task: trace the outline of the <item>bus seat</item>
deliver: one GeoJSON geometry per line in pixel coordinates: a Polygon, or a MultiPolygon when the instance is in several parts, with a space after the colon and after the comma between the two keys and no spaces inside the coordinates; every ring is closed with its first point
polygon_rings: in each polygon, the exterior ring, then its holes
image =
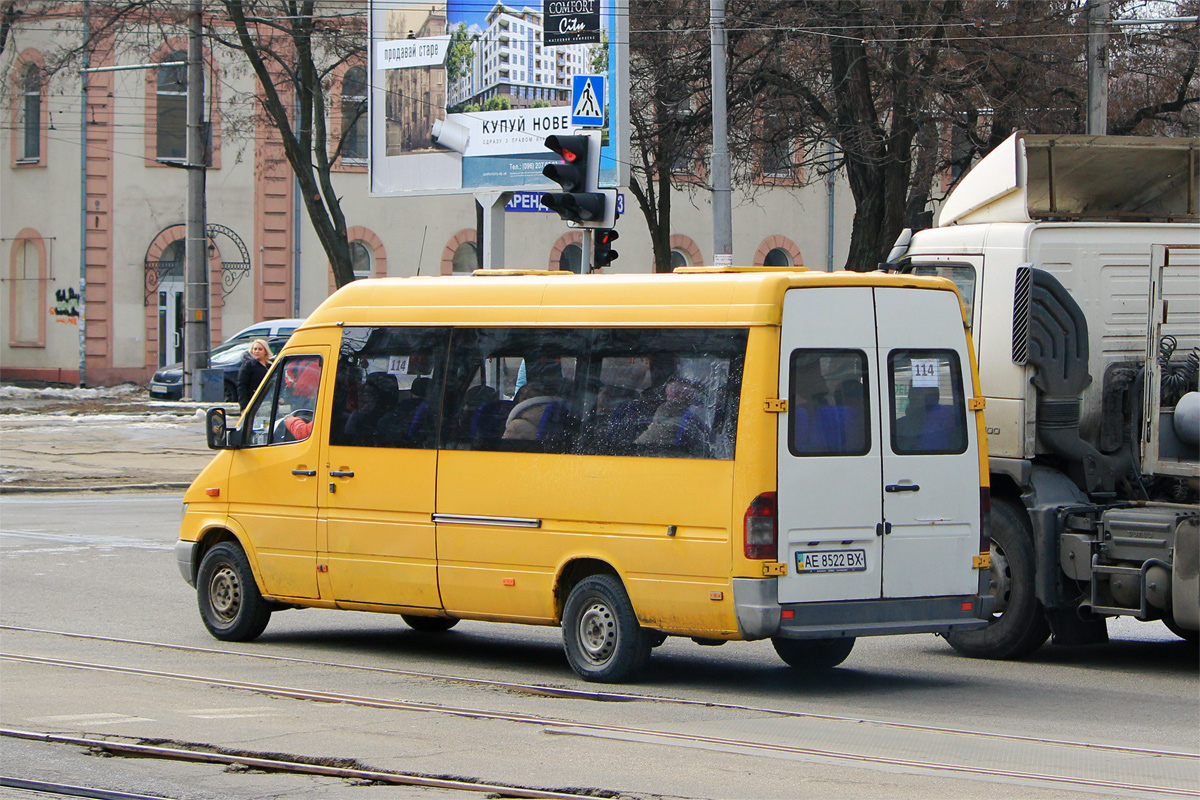
{"type": "Polygon", "coordinates": [[[936,405],[926,411],[920,438],[920,451],[936,451],[959,450],[963,448],[962,434],[963,430],[960,421],[960,416],[954,406],[944,405],[936,405]]]}
{"type": "Polygon", "coordinates": [[[864,442],[863,436],[862,415],[858,409],[847,406],[822,406],[817,409],[816,419],[813,426],[813,446],[823,451],[835,453],[850,453],[862,450],[864,442]]]}
{"type": "Polygon", "coordinates": [[[807,452],[813,449],[812,436],[808,411],[804,408],[796,408],[793,413],[793,430],[792,434],[793,450],[800,453],[807,452]]]}
{"type": "Polygon", "coordinates": [[[499,440],[503,434],[509,413],[514,405],[513,401],[498,399],[483,402],[477,409],[471,422],[469,433],[470,439],[474,442],[499,440]]]}
{"type": "Polygon", "coordinates": [[[564,411],[562,402],[554,401],[546,404],[539,421],[536,436],[537,441],[543,441],[549,438],[557,438],[561,436],[564,430],[564,411]]]}

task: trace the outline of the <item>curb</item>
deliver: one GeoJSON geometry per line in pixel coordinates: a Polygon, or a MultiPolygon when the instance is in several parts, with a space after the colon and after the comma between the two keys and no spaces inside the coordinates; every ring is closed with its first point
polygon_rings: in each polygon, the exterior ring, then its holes
{"type": "Polygon", "coordinates": [[[170,489],[185,489],[190,486],[190,482],[166,482],[149,484],[130,484],[87,486],[4,486],[0,485],[0,495],[28,493],[67,493],[133,491],[146,491],[170,489]]]}

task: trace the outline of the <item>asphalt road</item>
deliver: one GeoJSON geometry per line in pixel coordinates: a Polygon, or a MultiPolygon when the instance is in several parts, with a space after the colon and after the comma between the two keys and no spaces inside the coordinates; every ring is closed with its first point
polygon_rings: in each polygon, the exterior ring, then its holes
{"type": "MultiPolygon", "coordinates": [[[[614,797],[759,798],[961,798],[1194,797],[1200,795],[1197,653],[1158,624],[1115,621],[1110,645],[1077,649],[1044,648],[1023,663],[961,659],[936,636],[861,639],[844,667],[807,678],[782,665],[767,643],[733,643],[711,649],[673,638],[658,649],[645,679],[633,687],[600,687],[577,680],[563,658],[558,629],[465,622],[446,634],[419,634],[389,615],[313,610],[279,612],[257,642],[235,645],[212,640],[199,621],[194,593],[178,576],[172,552],[180,510],[174,494],[6,495],[0,499],[0,727],[6,730],[306,759],[391,771],[614,797]]],[[[99,758],[91,747],[14,738],[0,735],[2,775],[178,798],[366,798],[479,796],[454,789],[385,786],[356,780],[146,758],[99,758]]]]}

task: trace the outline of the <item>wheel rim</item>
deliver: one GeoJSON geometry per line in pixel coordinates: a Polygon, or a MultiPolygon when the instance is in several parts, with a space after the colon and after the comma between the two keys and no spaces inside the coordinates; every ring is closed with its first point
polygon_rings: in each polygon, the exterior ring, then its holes
{"type": "Polygon", "coordinates": [[[587,661],[594,665],[602,665],[609,660],[616,646],[617,640],[617,628],[613,612],[604,602],[594,601],[581,614],[578,626],[578,639],[582,654],[587,661]]]}
{"type": "Polygon", "coordinates": [[[999,617],[1007,608],[1011,599],[1012,585],[1011,569],[1003,549],[993,542],[991,549],[990,592],[995,600],[993,608],[993,617],[999,617]]]}
{"type": "Polygon", "coordinates": [[[217,619],[224,623],[230,623],[234,621],[240,608],[241,602],[241,588],[239,579],[233,569],[227,565],[223,565],[214,572],[209,581],[208,590],[209,605],[217,619]]]}

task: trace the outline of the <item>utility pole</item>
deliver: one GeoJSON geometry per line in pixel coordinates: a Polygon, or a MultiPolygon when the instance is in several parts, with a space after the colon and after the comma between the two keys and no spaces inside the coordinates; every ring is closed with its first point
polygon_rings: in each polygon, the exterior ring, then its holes
{"type": "Polygon", "coordinates": [[[1092,135],[1105,135],[1107,131],[1109,66],[1108,57],[1108,38],[1111,21],[1110,0],[1090,0],[1087,7],[1087,73],[1088,83],[1087,106],[1087,134],[1092,135]]]}
{"type": "Polygon", "coordinates": [[[204,134],[203,113],[204,91],[202,26],[202,0],[189,0],[189,10],[186,123],[187,197],[187,216],[185,250],[186,273],[183,394],[199,401],[200,397],[199,371],[208,368],[209,333],[209,290],[207,252],[205,189],[206,173],[206,138],[204,134]]]}
{"type": "Polygon", "coordinates": [[[711,157],[713,221],[713,264],[717,266],[732,266],[731,171],[728,143],[725,9],[725,0],[710,0],[711,55],[713,126],[713,152],[711,157]]]}

